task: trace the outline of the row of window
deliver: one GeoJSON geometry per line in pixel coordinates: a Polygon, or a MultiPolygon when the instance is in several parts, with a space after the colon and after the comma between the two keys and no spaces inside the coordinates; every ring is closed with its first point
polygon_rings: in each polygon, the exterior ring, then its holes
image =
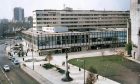
{"type": "Polygon", "coordinates": [[[61,16],[129,16],[129,14],[61,14],[61,16]]]}
{"type": "Polygon", "coordinates": [[[116,23],[125,23],[127,21],[123,20],[125,21],[121,20],[120,21],[118,20],[115,20],[111,21],[86,21],[82,23],[111,23],[109,24],[116,23]]]}
{"type": "Polygon", "coordinates": [[[92,20],[97,19],[98,20],[103,19],[107,20],[105,19],[114,19],[119,20],[117,19],[121,20],[125,19],[125,20],[129,18],[127,17],[90,17],[86,18],[88,17],[84,17],[81,19],[92,20]]]}
{"type": "MultiPolygon", "coordinates": [[[[82,19],[85,19],[85,20],[96,20],[97,19],[97,20],[116,19],[116,20],[125,20],[126,21],[127,17],[103,17],[101,18],[101,17],[94,17],[94,18],[90,17],[90,18],[82,18],[82,19]]],[[[58,18],[37,18],[37,20],[57,20],[58,18]]],[[[78,18],[61,18],[61,20],[78,20],[78,18]]],[[[81,18],[80,19],[81,19],[81,18]]]]}
{"type": "Polygon", "coordinates": [[[101,25],[98,24],[94,25],[64,25],[62,26],[71,27],[92,27],[95,28],[93,27],[97,28],[96,27],[109,28],[126,28],[126,24],[103,24],[101,25]]]}
{"type": "Polygon", "coordinates": [[[56,16],[56,14],[36,14],[36,16],[56,16]]]}
{"type": "Polygon", "coordinates": [[[73,23],[71,24],[75,23],[79,23],[77,21],[69,22],[71,21],[67,22],[61,22],[61,24],[70,24],[73,23]]]}
{"type": "MultiPolygon", "coordinates": [[[[37,22],[37,24],[56,24],[58,22],[37,22]]],[[[36,23],[35,22],[35,24],[36,24],[36,23]]]]}
{"type": "Polygon", "coordinates": [[[37,18],[37,20],[56,20],[58,18],[37,18]]]}
{"type": "Polygon", "coordinates": [[[61,18],[61,20],[78,20],[78,18],[61,18]]]}

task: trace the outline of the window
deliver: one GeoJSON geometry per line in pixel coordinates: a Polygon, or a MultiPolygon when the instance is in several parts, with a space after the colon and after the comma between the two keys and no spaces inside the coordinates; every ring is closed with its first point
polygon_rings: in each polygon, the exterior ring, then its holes
{"type": "Polygon", "coordinates": [[[140,0],[138,0],[138,4],[140,4],[140,0]]]}

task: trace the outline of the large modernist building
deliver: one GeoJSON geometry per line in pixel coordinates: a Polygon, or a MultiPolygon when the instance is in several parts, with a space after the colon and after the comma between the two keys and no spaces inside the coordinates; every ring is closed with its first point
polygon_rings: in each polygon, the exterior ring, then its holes
{"type": "Polygon", "coordinates": [[[15,7],[14,10],[14,21],[18,21],[23,22],[24,20],[24,9],[19,7],[15,7]]]}
{"type": "Polygon", "coordinates": [[[63,10],[37,10],[33,11],[33,28],[22,32],[22,35],[24,39],[24,43],[23,44],[30,48],[32,48],[36,51],[37,49],[40,54],[46,54],[46,50],[52,50],[56,53],[61,53],[65,52],[65,48],[69,48],[71,52],[81,51],[89,49],[111,48],[118,47],[124,47],[127,41],[127,22],[130,17],[129,16],[129,11],[106,11],[86,10],[73,10],[70,8],[66,8],[63,10]]]}
{"type": "Polygon", "coordinates": [[[37,30],[41,30],[42,27],[53,27],[57,26],[68,27],[68,30],[71,31],[88,31],[103,28],[107,28],[105,29],[112,28],[127,28],[127,20],[130,16],[129,15],[129,11],[108,11],[102,10],[104,11],[90,10],[72,10],[72,8],[66,8],[63,10],[37,10],[33,11],[33,27],[39,29],[37,30]]]}
{"type": "Polygon", "coordinates": [[[34,51],[39,50],[40,54],[46,54],[46,50],[52,50],[56,53],[61,53],[65,52],[65,48],[69,47],[71,52],[82,51],[82,50],[93,49],[107,48],[122,47],[126,44],[127,38],[127,33],[126,29],[108,29],[92,31],[82,32],[69,32],[67,27],[44,27],[43,26],[42,31],[38,31],[35,29],[30,29],[26,31],[23,31],[22,37],[24,38],[24,42],[23,44],[31,49],[33,47],[34,51]]]}
{"type": "Polygon", "coordinates": [[[132,31],[131,29],[132,33],[131,35],[132,39],[133,47],[132,53],[132,56],[136,59],[140,60],[140,0],[131,0],[131,6],[130,15],[131,13],[130,19],[131,17],[131,21],[132,29],[131,27],[132,31]]]}

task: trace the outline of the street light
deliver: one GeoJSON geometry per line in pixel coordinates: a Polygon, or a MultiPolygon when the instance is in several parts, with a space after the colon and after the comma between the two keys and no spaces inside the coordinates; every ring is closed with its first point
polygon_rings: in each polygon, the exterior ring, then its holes
{"type": "Polygon", "coordinates": [[[84,84],[86,84],[85,81],[85,60],[83,60],[84,62],[84,84]]]}
{"type": "MultiPolygon", "coordinates": [[[[83,59],[84,60],[79,60],[83,62],[84,74],[84,84],[86,84],[85,81],[85,60],[83,59]]],[[[77,61],[78,61],[78,60],[77,59],[77,61]]]]}
{"type": "Polygon", "coordinates": [[[65,48],[66,56],[66,66],[65,75],[62,79],[62,81],[68,82],[74,80],[69,76],[68,65],[68,61],[67,63],[68,59],[68,48],[65,48]]]}
{"type": "Polygon", "coordinates": [[[33,41],[34,43],[33,39],[34,33],[33,32],[33,28],[32,30],[32,50],[31,48],[32,54],[32,56],[33,68],[34,71],[34,61],[33,50],[33,41]]]}

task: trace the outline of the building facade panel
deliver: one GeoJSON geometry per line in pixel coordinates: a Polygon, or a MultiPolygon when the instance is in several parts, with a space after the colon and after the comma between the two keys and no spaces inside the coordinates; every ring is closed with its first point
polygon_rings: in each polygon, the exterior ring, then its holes
{"type": "Polygon", "coordinates": [[[33,17],[35,18],[34,21],[34,25],[33,23],[34,28],[40,28],[46,26],[44,27],[53,26],[63,26],[68,27],[70,31],[76,31],[74,30],[78,31],[80,30],[79,27],[79,25],[81,29],[86,30],[91,30],[97,28],[126,28],[127,26],[127,20],[129,17],[129,11],[103,11],[87,10],[70,10],[72,11],[66,10],[37,10],[35,11],[34,12],[33,17]]]}

